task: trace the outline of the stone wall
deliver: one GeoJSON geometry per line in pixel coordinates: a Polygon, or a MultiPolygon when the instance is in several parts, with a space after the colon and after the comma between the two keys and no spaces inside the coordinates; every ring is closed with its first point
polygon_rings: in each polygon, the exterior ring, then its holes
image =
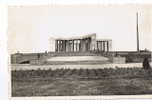
{"type": "Polygon", "coordinates": [[[113,63],[116,64],[125,64],[126,62],[126,58],[124,57],[113,57],[112,60],[113,63]]]}

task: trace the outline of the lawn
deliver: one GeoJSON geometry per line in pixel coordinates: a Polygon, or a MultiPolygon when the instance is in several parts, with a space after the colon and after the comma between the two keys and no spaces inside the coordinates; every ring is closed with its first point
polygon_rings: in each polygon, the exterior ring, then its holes
{"type": "Polygon", "coordinates": [[[119,68],[115,69],[109,68],[111,69],[70,69],[44,70],[16,71],[12,71],[12,96],[16,97],[25,96],[70,96],[89,95],[125,95],[146,94],[152,94],[152,71],[150,70],[146,70],[139,68],[119,68]]]}

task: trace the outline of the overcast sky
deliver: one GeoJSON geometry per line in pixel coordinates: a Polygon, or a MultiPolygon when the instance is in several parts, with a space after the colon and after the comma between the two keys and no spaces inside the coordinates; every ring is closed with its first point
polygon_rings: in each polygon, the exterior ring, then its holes
{"type": "Polygon", "coordinates": [[[69,37],[88,34],[92,33],[96,33],[98,38],[108,39],[112,39],[112,50],[130,51],[131,50],[136,51],[136,12],[139,11],[139,21],[140,43],[140,49],[146,48],[152,50],[150,43],[152,42],[152,24],[151,26],[152,20],[152,9],[149,7],[139,6],[141,7],[129,6],[98,6],[100,5],[94,6],[51,6],[45,5],[47,6],[10,6],[8,9],[8,44],[9,53],[13,53],[18,51],[23,52],[42,52],[51,50],[51,47],[49,43],[49,37],[69,37]]]}

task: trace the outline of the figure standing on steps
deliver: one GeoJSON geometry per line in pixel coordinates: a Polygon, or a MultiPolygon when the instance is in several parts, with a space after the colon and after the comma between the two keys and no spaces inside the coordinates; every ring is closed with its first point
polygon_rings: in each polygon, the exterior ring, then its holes
{"type": "Polygon", "coordinates": [[[143,69],[150,69],[151,68],[147,57],[145,59],[144,57],[143,65],[143,69]]]}

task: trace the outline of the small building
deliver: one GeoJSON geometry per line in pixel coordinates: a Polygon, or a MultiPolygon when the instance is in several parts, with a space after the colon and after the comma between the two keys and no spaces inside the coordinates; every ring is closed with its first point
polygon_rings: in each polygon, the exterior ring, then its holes
{"type": "MultiPolygon", "coordinates": [[[[54,40],[54,44],[50,44],[54,46],[55,46],[55,52],[81,52],[96,51],[107,52],[111,50],[112,46],[112,40],[110,39],[96,39],[96,34],[90,34],[86,35],[77,37],[65,38],[55,38],[54,40]]],[[[51,41],[53,40],[51,39],[50,39],[51,41]]]]}

